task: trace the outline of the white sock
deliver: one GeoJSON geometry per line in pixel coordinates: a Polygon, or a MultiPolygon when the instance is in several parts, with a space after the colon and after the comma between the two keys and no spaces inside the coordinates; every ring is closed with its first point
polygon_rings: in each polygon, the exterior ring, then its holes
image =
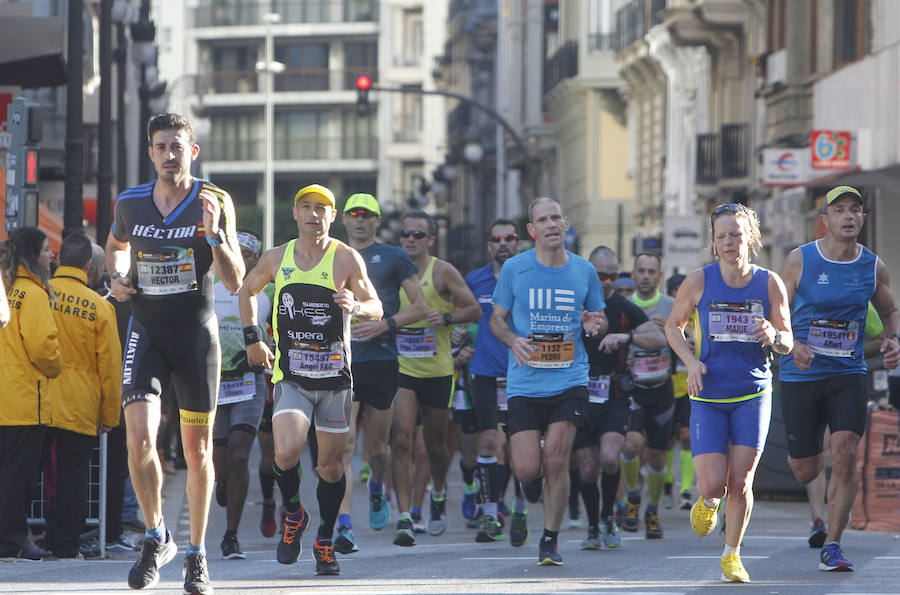
{"type": "Polygon", "coordinates": [[[726,544],[723,551],[722,558],[724,558],[732,553],[739,556],[740,552],[740,546],[733,547],[726,544]]]}
{"type": "Polygon", "coordinates": [[[703,501],[705,506],[711,509],[717,509],[718,506],[720,501],[719,499],[714,499],[708,500],[704,498],[703,501]]]}

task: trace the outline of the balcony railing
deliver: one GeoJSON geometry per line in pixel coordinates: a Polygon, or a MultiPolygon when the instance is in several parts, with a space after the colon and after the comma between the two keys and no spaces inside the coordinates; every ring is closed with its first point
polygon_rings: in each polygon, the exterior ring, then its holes
{"type": "Polygon", "coordinates": [[[244,70],[222,70],[214,71],[202,77],[201,85],[205,94],[240,93],[253,93],[261,91],[258,84],[259,76],[255,70],[246,69],[244,70]]]}
{"type": "Polygon", "coordinates": [[[578,73],[578,46],[576,41],[569,41],[558,49],[545,64],[544,93],[547,93],[563,80],[576,76],[578,73]]]}
{"type": "Polygon", "coordinates": [[[589,51],[607,51],[615,49],[615,43],[616,35],[612,32],[607,32],[603,33],[599,32],[589,34],[589,51]]]}
{"type": "Polygon", "coordinates": [[[719,179],[719,160],[720,156],[719,145],[719,136],[717,133],[697,134],[696,184],[701,185],[715,185],[719,179]]]}
{"type": "Polygon", "coordinates": [[[661,14],[666,7],[666,0],[631,0],[623,6],[615,14],[616,29],[615,51],[621,51],[637,41],[643,38],[650,28],[663,22],[661,14]]]}
{"type": "Polygon", "coordinates": [[[308,23],[379,22],[379,0],[201,0],[200,5],[191,10],[193,27],[234,26],[263,25],[262,15],[270,12],[279,13],[282,24],[308,23]]]}
{"type": "Polygon", "coordinates": [[[734,123],[721,126],[721,176],[726,179],[743,178],[748,176],[750,149],[749,123],[734,123]]]}
{"type": "Polygon", "coordinates": [[[703,134],[697,135],[697,156],[696,183],[702,185],[715,185],[722,179],[735,179],[744,178],[749,175],[750,140],[748,123],[735,123],[722,125],[720,133],[703,134]]]}
{"type": "MultiPolygon", "coordinates": [[[[303,137],[301,138],[275,138],[274,147],[276,160],[327,160],[376,159],[378,152],[378,142],[376,137],[303,137]]],[[[261,161],[265,155],[265,138],[248,139],[244,138],[227,139],[223,138],[213,138],[203,146],[207,161],[261,161]]]]}
{"type": "MultiPolygon", "coordinates": [[[[377,81],[377,71],[373,68],[356,67],[341,69],[315,68],[288,68],[274,77],[274,91],[279,92],[308,91],[336,91],[356,89],[356,78],[361,74],[366,74],[372,77],[373,82],[377,81]]],[[[202,89],[204,94],[243,93],[263,92],[263,88],[259,83],[259,75],[253,70],[222,70],[203,76],[202,89]]]]}
{"type": "Polygon", "coordinates": [[[496,18],[497,14],[497,5],[496,0],[451,0],[448,13],[448,22],[451,22],[459,16],[465,16],[469,18],[470,22],[477,21],[488,18],[496,18]]]}

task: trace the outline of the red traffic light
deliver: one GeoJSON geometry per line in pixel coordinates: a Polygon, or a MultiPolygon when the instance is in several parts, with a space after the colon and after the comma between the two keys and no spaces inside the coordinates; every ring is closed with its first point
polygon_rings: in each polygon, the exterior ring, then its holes
{"type": "Polygon", "coordinates": [[[36,149],[27,149],[26,154],[25,185],[34,186],[38,184],[39,167],[38,160],[38,154],[36,149]]]}
{"type": "Polygon", "coordinates": [[[365,91],[370,90],[372,83],[371,77],[367,75],[359,75],[356,79],[356,86],[358,90],[365,91]]]}

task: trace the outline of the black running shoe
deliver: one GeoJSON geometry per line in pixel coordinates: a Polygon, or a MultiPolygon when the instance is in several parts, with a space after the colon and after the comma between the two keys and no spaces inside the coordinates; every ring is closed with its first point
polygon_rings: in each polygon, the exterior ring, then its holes
{"type": "Polygon", "coordinates": [[[340,575],[340,569],[334,554],[334,547],[331,540],[321,538],[317,536],[314,543],[313,550],[313,557],[316,563],[316,575],[340,575]]]}
{"type": "Polygon", "coordinates": [[[221,548],[224,559],[246,559],[246,555],[242,552],[236,534],[226,533],[221,543],[221,548]]]}
{"type": "Polygon", "coordinates": [[[548,542],[542,540],[539,545],[539,565],[544,566],[563,566],[563,561],[561,556],[557,550],[557,542],[548,542]]]}
{"type": "Polygon", "coordinates": [[[529,482],[521,482],[521,488],[524,496],[529,503],[536,503],[540,501],[542,495],[543,483],[543,477],[538,477],[538,478],[529,482]]]}
{"type": "Polygon", "coordinates": [[[415,546],[415,540],[412,521],[408,518],[402,516],[397,523],[394,541],[393,540],[394,545],[406,547],[415,546]]]}
{"type": "Polygon", "coordinates": [[[210,594],[214,592],[210,579],[205,555],[200,553],[193,553],[186,556],[184,562],[184,566],[182,574],[185,580],[184,585],[184,595],[205,594],[210,594]]]}
{"type": "Polygon", "coordinates": [[[173,559],[177,551],[177,546],[173,540],[171,535],[167,530],[165,543],[160,543],[155,539],[145,539],[142,548],[140,557],[129,571],[128,580],[129,587],[133,589],[142,589],[154,586],[159,581],[159,569],[173,559]]]}
{"type": "Polygon", "coordinates": [[[299,512],[287,515],[283,518],[283,535],[277,546],[277,559],[280,564],[293,564],[298,560],[302,552],[301,538],[309,526],[310,517],[302,506],[299,512]]]}

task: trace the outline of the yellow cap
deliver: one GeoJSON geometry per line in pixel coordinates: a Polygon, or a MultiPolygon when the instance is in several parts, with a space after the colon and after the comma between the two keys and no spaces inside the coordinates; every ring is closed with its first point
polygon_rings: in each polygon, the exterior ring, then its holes
{"type": "Polygon", "coordinates": [[[318,195],[323,198],[322,202],[334,208],[336,207],[336,201],[334,195],[331,190],[324,186],[317,184],[311,184],[299,190],[294,197],[293,204],[296,205],[299,200],[305,196],[311,194],[318,195]]]}
{"type": "Polygon", "coordinates": [[[354,209],[365,209],[379,216],[380,216],[380,208],[377,201],[373,195],[364,193],[357,193],[350,196],[347,200],[344,207],[343,212],[347,212],[354,209]]]}
{"type": "Polygon", "coordinates": [[[864,204],[863,198],[858,190],[850,186],[845,185],[841,186],[838,186],[832,189],[826,194],[826,198],[823,205],[823,211],[836,200],[844,196],[849,195],[853,196],[860,204],[864,204]]]}

